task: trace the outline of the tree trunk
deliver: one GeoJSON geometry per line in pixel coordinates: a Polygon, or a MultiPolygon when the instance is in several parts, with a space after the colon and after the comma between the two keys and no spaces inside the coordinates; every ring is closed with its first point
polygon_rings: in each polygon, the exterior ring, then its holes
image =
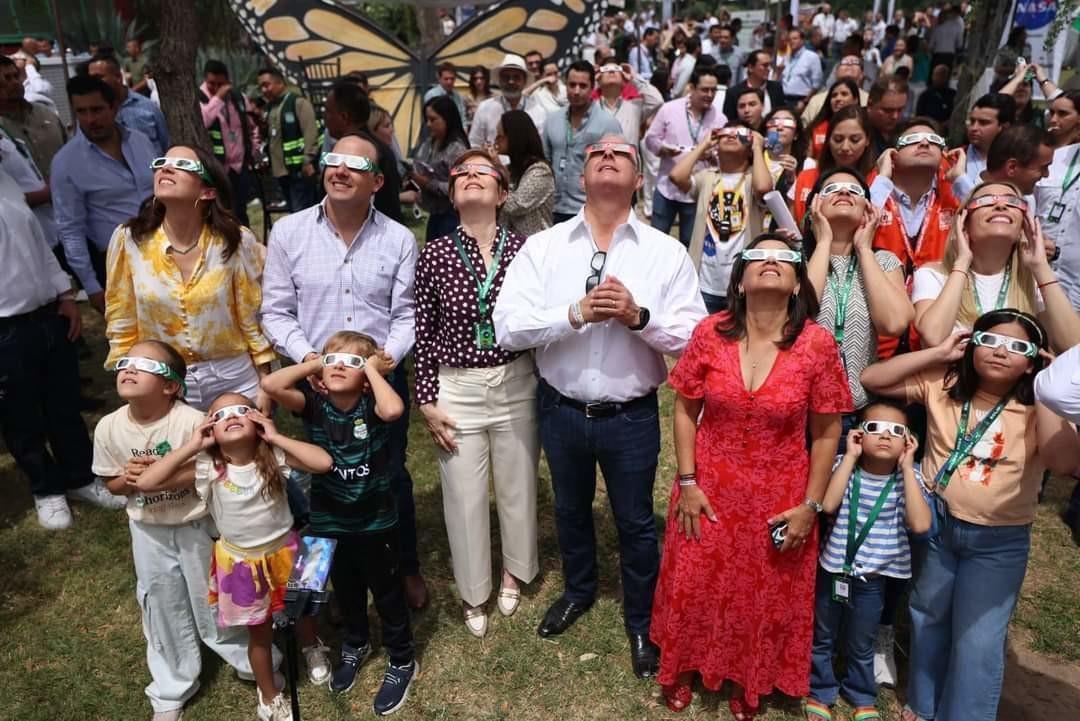
{"type": "Polygon", "coordinates": [[[972,97],[973,90],[988,67],[992,66],[1000,44],[1000,39],[1012,5],[1012,0],[978,0],[968,15],[973,19],[967,31],[966,61],[960,70],[954,111],[949,124],[948,133],[954,143],[962,143],[966,135],[966,118],[971,105],[978,98],[972,97]]]}
{"type": "Polygon", "coordinates": [[[208,149],[210,145],[208,134],[202,122],[196,94],[197,81],[195,76],[196,52],[199,41],[200,25],[198,17],[193,17],[189,3],[166,1],[160,3],[160,43],[155,54],[153,76],[157,84],[162,106],[173,144],[197,145],[208,149]]]}
{"type": "Polygon", "coordinates": [[[423,54],[427,54],[433,51],[443,39],[442,26],[436,7],[416,7],[414,11],[418,29],[420,33],[420,49],[423,54]]]}

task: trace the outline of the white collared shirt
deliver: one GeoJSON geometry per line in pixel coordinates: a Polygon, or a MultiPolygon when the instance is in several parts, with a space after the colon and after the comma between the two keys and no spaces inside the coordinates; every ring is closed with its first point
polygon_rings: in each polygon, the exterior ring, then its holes
{"type": "Polygon", "coordinates": [[[531,236],[510,265],[493,315],[498,344],[509,351],[536,348],[536,360],[541,376],[560,393],[582,402],[627,401],[646,395],[661,385],[668,375],[664,355],[680,356],[697,324],[706,314],[693,264],[683,246],[673,238],[641,223],[631,210],[625,223],[615,230],[604,264],[601,278],[616,277],[628,288],[638,306],[650,309],[650,320],[643,330],[635,333],[616,320],[588,324],[576,331],[569,322],[568,307],[585,296],[585,286],[597,248],[581,211],[574,218],[531,236]]]}
{"type": "MultiPolygon", "coordinates": [[[[511,109],[508,101],[503,96],[494,96],[483,101],[477,106],[469,132],[469,143],[474,148],[482,148],[494,142],[498,124],[503,114],[511,109]]],[[[536,126],[538,133],[542,136],[546,112],[541,103],[531,96],[522,96],[520,103],[516,109],[522,110],[528,114],[536,126]]]]}
{"type": "Polygon", "coordinates": [[[0,258],[5,259],[0,265],[0,318],[8,318],[33,311],[56,299],[59,295],[72,289],[70,278],[61,268],[49,246],[38,221],[26,203],[22,189],[4,170],[0,168],[0,258]]]}
{"type": "Polygon", "coordinates": [[[1061,355],[1035,377],[1034,391],[1036,400],[1044,404],[1054,412],[1072,423],[1080,423],[1080,345],[1076,345],[1061,355]]]}

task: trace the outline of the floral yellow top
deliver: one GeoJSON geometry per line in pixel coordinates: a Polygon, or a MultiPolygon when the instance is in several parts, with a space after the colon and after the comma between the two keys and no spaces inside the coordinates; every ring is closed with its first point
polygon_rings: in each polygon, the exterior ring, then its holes
{"type": "Polygon", "coordinates": [[[108,249],[105,317],[110,348],[105,367],[110,368],[140,340],[153,339],[167,342],[179,351],[187,363],[228,358],[248,353],[256,366],[273,361],[275,354],[259,323],[258,312],[261,302],[261,278],[265,253],[249,230],[243,228],[241,244],[227,262],[223,258],[224,240],[205,225],[199,240],[201,257],[187,282],[167,251],[170,243],[161,227],[140,244],[136,244],[128,228],[121,226],[114,233],[108,249]]]}

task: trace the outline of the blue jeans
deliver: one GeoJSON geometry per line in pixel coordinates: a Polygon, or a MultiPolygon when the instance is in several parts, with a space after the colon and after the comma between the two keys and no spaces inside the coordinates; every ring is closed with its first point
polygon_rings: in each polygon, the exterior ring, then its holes
{"type": "Polygon", "coordinates": [[[625,627],[631,633],[648,634],[659,561],[658,536],[653,513],[653,490],[660,446],[659,415],[655,396],[632,410],[611,417],[587,419],[583,411],[563,404],[558,393],[542,381],[538,390],[540,438],[550,468],[555,501],[555,519],[565,581],[564,597],[571,602],[584,605],[592,603],[597,593],[598,575],[595,534],[592,508],[596,487],[596,466],[598,462],[606,482],[606,488],[618,532],[625,627]]]}
{"type": "Polygon", "coordinates": [[[390,430],[391,460],[397,467],[394,485],[398,514],[398,535],[401,576],[419,575],[419,563],[416,524],[416,515],[413,491],[413,481],[406,465],[406,457],[408,441],[410,398],[408,383],[407,357],[400,362],[391,378],[391,385],[404,402],[404,410],[400,418],[393,423],[390,430]]]}
{"type": "Polygon", "coordinates": [[[673,226],[677,215],[679,222],[679,240],[685,247],[689,247],[691,240],[696,212],[696,203],[674,201],[663,196],[659,189],[655,189],[653,200],[652,227],[663,232],[668,233],[673,226]]]}
{"type": "Polygon", "coordinates": [[[832,575],[819,566],[816,584],[814,634],[811,660],[810,697],[828,706],[835,704],[839,692],[854,706],[873,706],[876,700],[877,692],[873,663],[874,645],[883,602],[887,577],[877,576],[864,580],[853,579],[849,585],[851,595],[848,605],[831,598],[832,575]],[[834,673],[833,662],[839,638],[844,640],[847,673],[843,681],[838,683],[834,673]]]}
{"type": "Polygon", "coordinates": [[[701,294],[708,314],[712,314],[726,310],[728,306],[726,297],[715,295],[701,291],[701,294]]]}
{"type": "Polygon", "coordinates": [[[298,212],[316,204],[317,200],[317,188],[318,176],[308,178],[298,171],[276,178],[290,213],[298,212]]]}
{"type": "Polygon", "coordinates": [[[995,721],[1004,672],[1007,629],[1024,578],[1030,546],[1030,525],[1010,526],[984,526],[966,522],[939,512],[940,534],[927,542],[925,558],[911,588],[910,607],[912,634],[908,704],[921,718],[945,721],[995,721]]]}

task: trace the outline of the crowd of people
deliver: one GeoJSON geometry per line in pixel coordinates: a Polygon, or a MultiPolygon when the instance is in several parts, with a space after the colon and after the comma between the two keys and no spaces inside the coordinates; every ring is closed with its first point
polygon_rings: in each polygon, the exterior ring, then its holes
{"type": "MultiPolygon", "coordinates": [[[[1043,69],[1003,50],[990,91],[957,108],[952,73],[964,51],[966,4],[861,21],[823,5],[802,21],[755,27],[749,39],[726,13],[659,24],[650,13],[608,16],[564,69],[535,51],[471,70],[441,64],[423,98],[424,131],[402,140],[361,72],[335,80],[320,109],[271,66],[258,71],[258,98],[239,92],[223,62],[207,61],[197,96],[210,147],[172,143],[137,42],[126,60],[103,48],[65,86],[75,124],[64,128],[34,70],[34,45],[0,61],[0,415],[5,445],[29,480],[40,525],[54,531],[72,526],[69,498],[127,512],[151,683],[146,688],[155,721],[176,721],[198,688],[203,643],[255,685],[261,721],[291,720],[272,631],[302,534],[338,540],[330,575],[345,630],[334,658],[309,618],[296,629],[310,681],[346,694],[372,652],[366,597],[372,592],[388,662],[372,708],[380,716],[401,709],[420,670],[410,615],[428,603],[406,442],[413,401],[435,447],[460,620],[479,639],[489,633],[489,604],[510,617],[539,571],[537,472],[541,450],[550,470],[564,589],[537,627],[541,638],[566,633],[597,599],[599,580],[593,510],[599,465],[617,531],[624,625],[634,674],[659,680],[669,710],[686,710],[696,688],[730,687],[730,713],[751,720],[773,691],[800,698],[808,721],[830,720],[841,697],[860,721],[876,720],[878,686],[897,686],[894,625],[906,609],[911,628],[902,721],[995,720],[1009,623],[1025,573],[1036,509],[1046,477],[1080,471],[1080,244],[1070,231],[1080,219],[1080,92],[1058,87],[1043,69]],[[79,410],[80,290],[103,318],[120,406],[88,431],[79,410]],[[666,381],[674,392],[675,474],[662,546],[653,511],[661,442],[658,390],[666,381]],[[248,206],[262,180],[272,179],[288,210],[263,245],[248,227],[248,206]],[[304,441],[277,431],[276,407],[302,418],[304,441]],[[964,112],[967,138],[951,149],[941,122],[964,112]],[[402,223],[411,205],[427,215],[424,244],[402,223]],[[488,486],[493,489],[501,542],[493,569],[488,486]]],[[[1065,514],[1080,543],[1080,489],[1065,514]]]]}

